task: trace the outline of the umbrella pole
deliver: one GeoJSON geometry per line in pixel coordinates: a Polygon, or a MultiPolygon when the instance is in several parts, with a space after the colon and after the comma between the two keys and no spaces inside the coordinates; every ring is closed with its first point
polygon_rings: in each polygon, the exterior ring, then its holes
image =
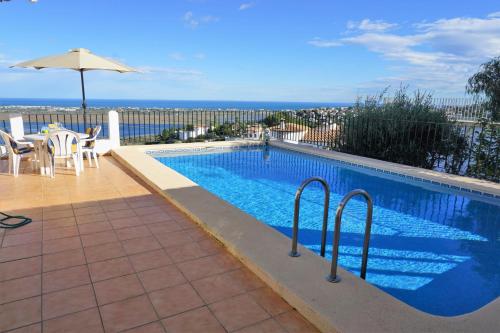
{"type": "Polygon", "coordinates": [[[86,100],[85,93],[84,80],[83,69],[81,69],[80,72],[81,79],[82,97],[83,118],[84,124],[84,132],[86,129],[86,100]]]}

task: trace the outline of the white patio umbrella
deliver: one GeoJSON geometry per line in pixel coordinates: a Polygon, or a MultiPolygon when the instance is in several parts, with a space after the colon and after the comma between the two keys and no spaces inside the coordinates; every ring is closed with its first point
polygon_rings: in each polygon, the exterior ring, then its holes
{"type": "Polygon", "coordinates": [[[137,72],[137,70],[112,60],[95,55],[87,49],[81,48],[71,49],[68,53],[40,58],[16,64],[10,67],[34,68],[38,70],[46,68],[60,68],[76,70],[80,72],[82,93],[82,105],[84,117],[84,126],[86,126],[86,104],[84,80],[84,71],[95,70],[102,70],[115,71],[120,73],[133,72],[137,72]]]}

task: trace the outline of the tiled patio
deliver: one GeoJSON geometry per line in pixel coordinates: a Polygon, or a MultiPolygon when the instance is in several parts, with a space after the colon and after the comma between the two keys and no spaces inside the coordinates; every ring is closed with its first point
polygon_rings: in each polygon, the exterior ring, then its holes
{"type": "Polygon", "coordinates": [[[0,229],[0,332],[151,332],[317,332],[314,328],[267,286],[192,221],[135,177],[126,172],[112,157],[101,158],[101,169],[87,168],[79,178],[70,172],[58,171],[55,179],[45,178],[33,173],[28,163],[22,163],[26,168],[17,179],[6,174],[7,160],[0,161],[0,211],[22,214],[33,218],[32,224],[13,230],[0,229]]]}

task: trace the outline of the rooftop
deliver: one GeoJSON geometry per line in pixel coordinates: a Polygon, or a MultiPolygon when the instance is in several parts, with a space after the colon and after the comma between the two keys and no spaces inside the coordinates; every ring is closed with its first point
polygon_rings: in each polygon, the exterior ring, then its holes
{"type": "Polygon", "coordinates": [[[336,129],[312,128],[307,131],[302,140],[302,141],[323,142],[330,142],[336,139],[337,131],[336,129]]]}
{"type": "Polygon", "coordinates": [[[292,123],[286,123],[285,122],[284,127],[283,129],[281,124],[271,127],[270,128],[271,131],[280,132],[302,132],[307,131],[311,128],[309,127],[304,125],[292,123]]]}

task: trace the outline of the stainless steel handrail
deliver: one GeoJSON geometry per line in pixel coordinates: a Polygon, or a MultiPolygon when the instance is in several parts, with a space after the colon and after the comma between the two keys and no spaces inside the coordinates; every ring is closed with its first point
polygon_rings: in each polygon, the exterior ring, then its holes
{"type": "Polygon", "coordinates": [[[324,203],[323,222],[322,231],[321,250],[320,254],[324,257],[325,256],[326,238],[327,232],[328,214],[329,206],[330,188],[328,184],[325,179],[318,177],[312,177],[307,179],[301,184],[297,190],[295,197],[294,219],[293,224],[292,247],[292,251],[288,254],[292,257],[299,257],[300,253],[297,251],[298,235],[299,214],[300,208],[300,201],[302,193],[306,186],[311,183],[315,181],[320,182],[323,186],[325,193],[324,203]]]}
{"type": "Polygon", "coordinates": [[[366,277],[367,263],[372,220],[373,206],[373,202],[371,196],[365,191],[361,189],[357,189],[348,193],[341,201],[337,209],[335,220],[332,260],[330,273],[326,279],[330,282],[339,282],[341,278],[337,276],[337,268],[339,252],[339,246],[341,223],[342,214],[346,205],[351,198],[357,195],[361,195],[365,197],[367,204],[366,224],[365,229],[365,235],[363,244],[362,261],[360,277],[364,280],[366,277]]]}

